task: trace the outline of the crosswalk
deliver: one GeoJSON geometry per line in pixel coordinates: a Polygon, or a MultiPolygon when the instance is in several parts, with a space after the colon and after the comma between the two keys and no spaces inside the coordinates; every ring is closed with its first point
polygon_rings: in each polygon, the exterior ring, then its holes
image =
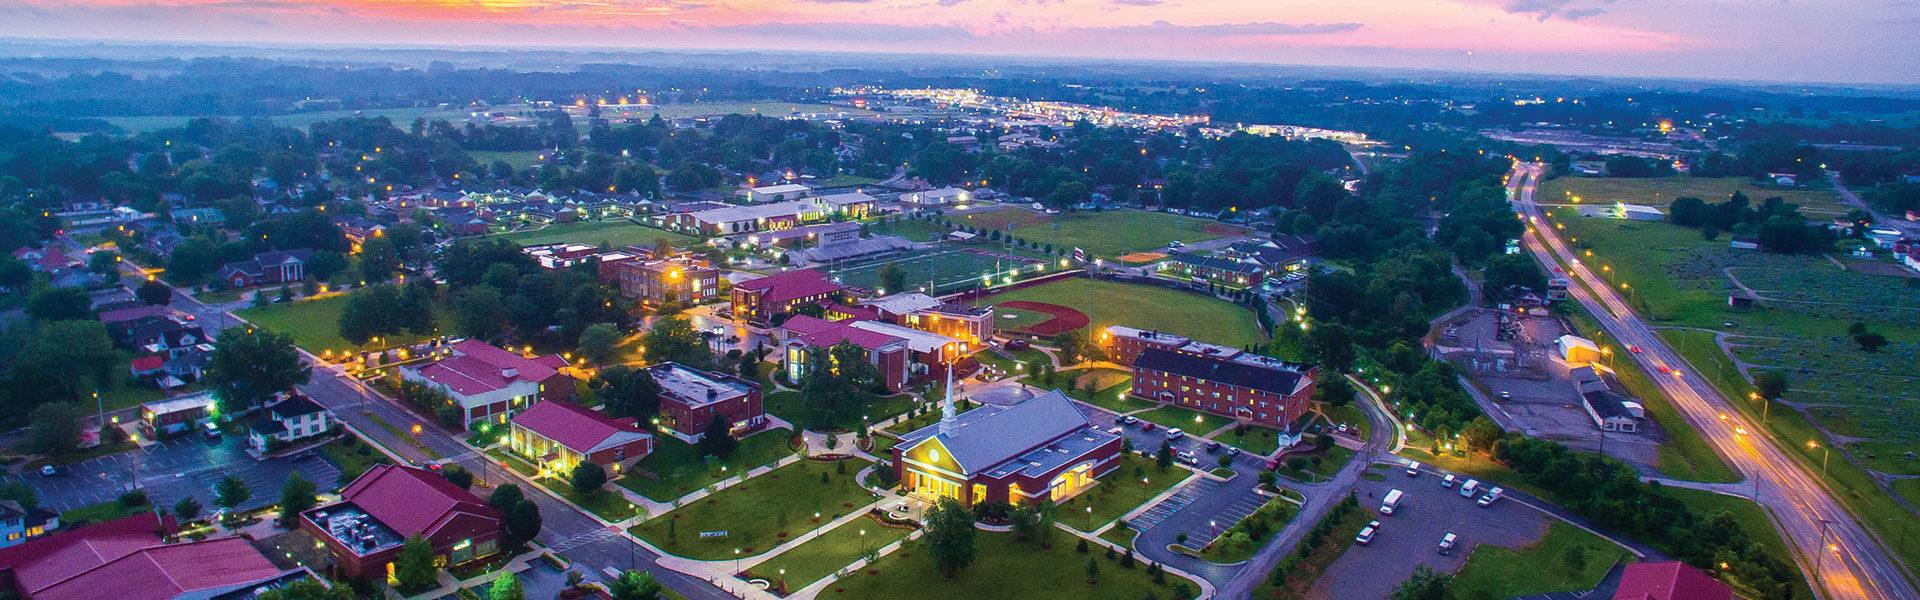
{"type": "Polygon", "coordinates": [[[551,546],[551,550],[560,553],[601,541],[616,537],[620,534],[615,529],[603,527],[584,533],[551,546]]]}

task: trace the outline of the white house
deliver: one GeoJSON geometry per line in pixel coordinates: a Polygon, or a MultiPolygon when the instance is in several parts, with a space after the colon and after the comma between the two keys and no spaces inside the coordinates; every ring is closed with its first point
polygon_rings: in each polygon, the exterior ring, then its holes
{"type": "Polygon", "coordinates": [[[265,453],[274,442],[292,443],[325,433],[331,429],[334,423],[327,410],[303,395],[291,394],[283,400],[268,407],[249,428],[249,444],[256,452],[265,453]]]}

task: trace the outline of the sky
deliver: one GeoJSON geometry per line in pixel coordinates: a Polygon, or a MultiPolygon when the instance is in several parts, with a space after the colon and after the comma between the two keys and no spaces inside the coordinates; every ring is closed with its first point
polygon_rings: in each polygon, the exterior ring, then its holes
{"type": "Polygon", "coordinates": [[[1470,72],[1888,84],[1920,84],[1920,6],[1920,0],[645,0],[0,0],[0,36],[49,39],[244,43],[765,50],[964,54],[992,56],[1186,60],[1329,66],[1417,68],[1470,72]]]}

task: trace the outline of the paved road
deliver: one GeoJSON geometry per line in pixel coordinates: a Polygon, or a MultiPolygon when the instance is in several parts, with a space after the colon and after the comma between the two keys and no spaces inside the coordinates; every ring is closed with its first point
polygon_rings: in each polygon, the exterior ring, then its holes
{"type": "Polygon", "coordinates": [[[1643,348],[1642,353],[1628,355],[1650,373],[1663,373],[1662,366],[1675,370],[1678,375],[1653,377],[1689,423],[1743,474],[1756,481],[1757,501],[1769,508],[1788,543],[1795,544],[1802,572],[1817,575],[1816,589],[1825,589],[1827,598],[1920,598],[1899,561],[1836,500],[1830,490],[1767,435],[1749,435],[1741,433],[1764,431],[1740,412],[1662,340],[1604,281],[1584,266],[1546,222],[1533,197],[1545,166],[1518,162],[1508,185],[1521,212],[1541,226],[1531,227],[1526,245],[1543,263],[1552,266],[1558,261],[1571,265],[1569,275],[1585,285],[1572,285],[1571,294],[1600,321],[1604,329],[1622,342],[1643,348]]]}
{"type": "Polygon", "coordinates": [[[1920,236],[1920,224],[1913,223],[1905,220],[1904,215],[1887,216],[1861,198],[1852,190],[1846,186],[1838,173],[1829,171],[1827,175],[1844,202],[1857,208],[1867,211],[1874,219],[1873,225],[1877,227],[1891,227],[1910,237],[1920,236]]]}

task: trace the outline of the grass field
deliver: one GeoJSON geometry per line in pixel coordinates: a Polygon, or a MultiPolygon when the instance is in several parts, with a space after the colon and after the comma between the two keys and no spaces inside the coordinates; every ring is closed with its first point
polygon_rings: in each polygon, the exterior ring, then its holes
{"type": "Polygon", "coordinates": [[[1088,314],[1093,328],[1121,325],[1162,330],[1203,341],[1237,347],[1242,347],[1262,342],[1266,339],[1252,311],[1238,305],[1201,295],[1152,286],[1082,278],[1072,278],[990,296],[977,303],[986,304],[1014,300],[1021,300],[1050,303],[1073,308],[1088,314]]]}
{"type": "Polygon", "coordinates": [[[914,598],[918,600],[981,600],[985,598],[1044,598],[1052,600],[1102,600],[1143,598],[1147,595],[1168,600],[1189,600],[1198,592],[1194,584],[1170,573],[1165,584],[1154,584],[1140,561],[1129,569],[1099,553],[1079,554],[1073,550],[1074,542],[1063,532],[1049,530],[1047,544],[1037,541],[1021,542],[1010,534],[977,531],[974,535],[975,562],[951,578],[942,575],[922,540],[913,542],[857,574],[834,582],[816,597],[826,599],[914,598]],[[1086,566],[1090,558],[1098,564],[1098,576],[1089,583],[1086,566]]]}
{"type": "Polygon", "coordinates": [[[899,236],[914,242],[924,242],[934,240],[945,233],[945,228],[931,221],[919,219],[896,218],[886,222],[876,221],[868,223],[868,232],[874,235],[892,235],[899,236]]]}
{"type": "Polygon", "coordinates": [[[633,533],[669,553],[699,560],[722,560],[765,553],[783,542],[873,502],[872,496],[854,478],[870,462],[854,459],[836,463],[801,461],[758,476],[702,498],[632,528],[633,533]],[[702,537],[702,532],[726,532],[724,536],[702,537]]]}
{"type": "MultiPolygon", "coordinates": [[[[1663,492],[1704,515],[1723,511],[1728,513],[1743,532],[1764,548],[1769,555],[1780,557],[1784,561],[1789,561],[1793,552],[1773,526],[1764,509],[1757,504],[1747,499],[1704,491],[1673,488],[1666,488],[1663,492]]],[[[1802,578],[1801,585],[1793,598],[1797,600],[1814,598],[1813,591],[1802,578]]]]}
{"type": "Polygon", "coordinates": [[[539,162],[542,152],[538,150],[498,151],[490,151],[470,150],[466,152],[483,168],[490,168],[495,161],[503,161],[516,169],[520,169],[535,165],[539,162]]]}
{"type": "Polygon", "coordinates": [[[1213,437],[1212,439],[1238,448],[1246,452],[1259,455],[1270,455],[1278,449],[1278,430],[1252,425],[1244,425],[1213,437]]]}
{"type": "Polygon", "coordinates": [[[1769,197],[1780,197],[1788,202],[1800,205],[1804,214],[1815,219],[1842,216],[1852,209],[1841,202],[1836,191],[1822,181],[1805,187],[1789,188],[1757,184],[1744,177],[1704,178],[1684,176],[1658,178],[1611,178],[1561,177],[1545,181],[1536,193],[1543,203],[1568,203],[1573,196],[1579,196],[1582,204],[1609,204],[1620,202],[1661,207],[1663,211],[1678,197],[1696,197],[1710,203],[1723,201],[1736,191],[1744,193],[1756,206],[1769,197]]]}
{"type": "Polygon", "coordinates": [[[784,429],[763,431],[741,439],[734,453],[725,460],[707,460],[691,445],[667,436],[658,436],[655,449],[636,466],[635,471],[618,480],[617,484],[656,501],[668,502],[744,471],[780,460],[794,452],[788,444],[788,433],[784,429]]]}
{"type": "Polygon", "coordinates": [[[1278,534],[1300,510],[1295,504],[1280,499],[1270,499],[1257,510],[1232,526],[1199,554],[1201,558],[1210,562],[1225,564],[1239,563],[1249,559],[1274,536],[1278,534]],[[1264,528],[1264,534],[1259,536],[1252,534],[1264,528]]]}
{"type": "Polygon", "coordinates": [[[1565,522],[1553,521],[1545,536],[1532,545],[1517,550],[1488,545],[1477,545],[1454,578],[1453,593],[1456,598],[1512,598],[1518,596],[1556,592],[1585,591],[1597,584],[1614,563],[1627,555],[1622,548],[1565,522]],[[1576,546],[1584,549],[1584,562],[1576,567],[1564,559],[1569,549],[1576,546]]]}
{"type": "Polygon", "coordinates": [[[1092,212],[1069,212],[1050,216],[1020,206],[1006,206],[996,209],[965,213],[951,218],[957,223],[988,229],[1010,230],[1013,236],[1040,243],[1051,243],[1057,248],[1082,248],[1093,257],[1112,259],[1125,254],[1160,249],[1175,241],[1189,243],[1245,234],[1249,230],[1209,219],[1182,216],[1165,213],[1131,210],[1092,212]]]}
{"type": "Polygon", "coordinates": [[[1033,259],[966,248],[941,248],[932,250],[914,250],[852,265],[843,265],[829,270],[837,281],[847,285],[876,290],[881,287],[881,271],[889,264],[904,269],[908,286],[925,292],[929,281],[934,281],[940,294],[984,285],[990,282],[997,284],[1010,282],[1014,276],[1042,272],[1059,267],[1033,259]]]}
{"type": "MultiPolygon", "coordinates": [[[[234,312],[239,316],[269,331],[291,336],[296,344],[314,354],[320,354],[326,350],[366,349],[376,346],[371,344],[357,346],[346,341],[339,333],[339,321],[348,301],[345,294],[335,294],[309,299],[249,307],[234,312]]],[[[382,338],[381,347],[409,344],[429,336],[406,333],[397,333],[382,338]]],[[[452,317],[444,303],[435,303],[435,323],[439,330],[449,332],[453,330],[451,323],[452,317]]]]}
{"type": "Polygon", "coordinates": [[[500,234],[500,238],[525,246],[554,243],[577,243],[596,246],[605,245],[615,247],[634,245],[651,248],[657,240],[665,239],[678,248],[684,248],[698,242],[695,238],[681,234],[644,226],[623,220],[589,221],[551,225],[539,229],[500,234]]]}
{"type": "Polygon", "coordinates": [[[1233,422],[1226,417],[1189,409],[1177,406],[1167,405],[1155,409],[1133,414],[1135,417],[1158,424],[1168,429],[1181,428],[1187,435],[1197,437],[1204,436],[1222,427],[1229,425],[1233,422]]]}
{"type": "Polygon", "coordinates": [[[885,524],[871,517],[861,517],[843,524],[749,569],[750,576],[780,583],[790,592],[799,590],[853,563],[869,551],[876,551],[885,546],[908,536],[912,529],[885,524]]]}
{"type": "Polygon", "coordinates": [[[863,416],[868,417],[870,422],[878,422],[904,412],[912,406],[912,397],[904,393],[875,398],[863,414],[850,414],[837,418],[829,418],[808,407],[802,400],[802,395],[796,391],[778,391],[764,396],[764,410],[807,429],[847,431],[858,428],[863,416]]]}
{"type": "Polygon", "coordinates": [[[1176,467],[1161,471],[1153,460],[1129,453],[1124,455],[1116,469],[1102,478],[1099,484],[1059,505],[1055,513],[1058,522],[1090,533],[1123,515],[1175,485],[1185,478],[1189,472],[1176,467]]]}

